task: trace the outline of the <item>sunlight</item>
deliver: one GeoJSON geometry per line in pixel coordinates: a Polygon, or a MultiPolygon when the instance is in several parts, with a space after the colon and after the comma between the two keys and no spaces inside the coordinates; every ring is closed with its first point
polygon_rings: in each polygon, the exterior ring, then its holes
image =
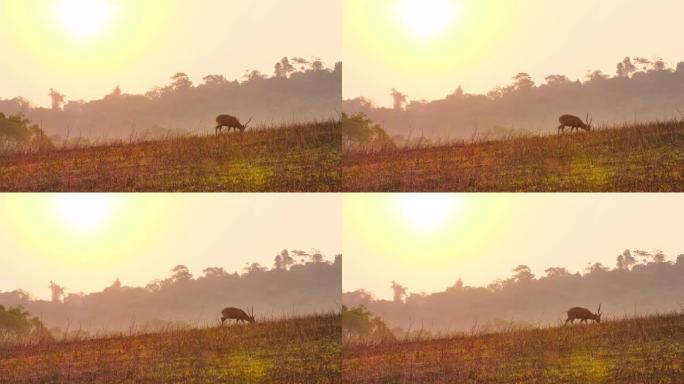
{"type": "Polygon", "coordinates": [[[401,7],[401,16],[406,27],[415,35],[421,37],[431,37],[441,32],[452,22],[456,12],[456,7],[452,0],[402,0],[401,7]]]}
{"type": "Polygon", "coordinates": [[[457,200],[454,195],[450,194],[434,193],[411,193],[407,194],[402,194],[399,198],[399,202],[404,219],[410,224],[420,229],[429,230],[436,228],[447,220],[452,215],[457,208],[457,200]]]}
{"type": "Polygon", "coordinates": [[[111,13],[111,6],[107,0],[61,0],[57,9],[57,14],[58,18],[64,27],[73,35],[78,38],[89,38],[101,31],[109,18],[111,13]]]}
{"type": "Polygon", "coordinates": [[[58,195],[56,203],[58,212],[67,223],[77,230],[88,230],[98,227],[110,215],[112,203],[110,195],[99,193],[66,193],[58,195]]]}

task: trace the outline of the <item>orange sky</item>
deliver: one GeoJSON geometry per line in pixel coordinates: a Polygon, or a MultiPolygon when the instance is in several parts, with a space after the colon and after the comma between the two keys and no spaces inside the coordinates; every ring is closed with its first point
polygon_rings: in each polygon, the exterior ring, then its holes
{"type": "Polygon", "coordinates": [[[63,93],[71,100],[100,98],[119,85],[124,93],[143,93],[154,86],[168,84],[170,76],[179,71],[186,72],[196,84],[209,74],[223,74],[229,79],[241,79],[246,70],[258,69],[271,75],[274,63],[284,56],[320,57],[329,67],[341,59],[341,0],[194,0],[87,0],[103,4],[105,16],[84,14],[82,0],[3,0],[0,4],[0,85],[0,98],[25,97],[38,105],[49,106],[48,89],[54,88],[63,93]],[[88,29],[93,20],[101,20],[96,27],[88,29]],[[93,33],[78,34],[84,30],[93,33]]]}
{"type": "Polygon", "coordinates": [[[578,0],[572,1],[518,0],[514,1],[488,0],[345,0],[343,7],[343,50],[344,70],[343,91],[345,99],[364,95],[380,105],[391,105],[390,90],[396,88],[408,95],[411,100],[444,98],[460,85],[469,93],[485,93],[495,87],[511,84],[513,75],[526,71],[539,83],[549,74],[564,74],[573,79],[583,79],[588,70],[598,69],[614,75],[617,63],[626,56],[661,57],[671,66],[684,59],[684,45],[678,43],[679,36],[684,35],[684,24],[680,21],[684,10],[684,1],[660,0],[578,0]],[[424,29],[437,28],[437,32],[426,34],[421,32],[421,24],[424,29]],[[439,10],[433,14],[428,11],[431,3],[439,10]],[[419,5],[408,7],[408,12],[403,7],[414,2],[419,5]],[[434,25],[440,26],[443,21],[446,27],[439,29],[434,25]]]}
{"type": "Polygon", "coordinates": [[[156,278],[168,277],[170,269],[179,264],[187,265],[193,274],[202,276],[202,270],[208,267],[222,267],[230,272],[241,272],[246,262],[257,262],[272,268],[274,256],[283,249],[319,249],[331,261],[341,250],[341,196],[334,194],[230,194],[0,194],[0,290],[7,291],[21,288],[40,298],[49,298],[48,281],[53,280],[66,287],[68,292],[98,291],[109,285],[118,277],[124,285],[143,286],[156,278]]]}

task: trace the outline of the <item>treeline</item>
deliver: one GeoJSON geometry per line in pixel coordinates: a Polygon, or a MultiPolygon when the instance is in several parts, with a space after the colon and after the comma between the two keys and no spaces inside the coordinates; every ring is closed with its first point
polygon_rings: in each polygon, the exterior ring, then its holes
{"type": "Polygon", "coordinates": [[[51,281],[52,300],[36,300],[22,290],[0,293],[0,303],[6,307],[21,308],[42,321],[55,334],[69,330],[78,330],[96,332],[107,332],[128,330],[132,327],[137,330],[173,326],[217,324],[222,307],[233,306],[242,308],[253,307],[256,319],[338,311],[341,300],[341,255],[337,255],[333,260],[328,260],[318,252],[290,251],[284,250],[275,257],[274,265],[271,269],[255,263],[246,266],[242,273],[230,273],[219,267],[204,268],[201,276],[195,276],[186,266],[180,265],[173,268],[169,277],[153,281],[144,287],[131,287],[122,285],[119,279],[100,292],[88,293],[67,293],[65,288],[51,281]]]}
{"type": "Polygon", "coordinates": [[[469,332],[473,330],[486,331],[554,324],[565,319],[566,311],[573,306],[583,306],[595,311],[600,303],[606,319],[684,309],[684,254],[677,257],[675,261],[669,260],[662,252],[632,251],[626,250],[618,256],[614,269],[598,263],[590,264],[584,273],[572,273],[561,267],[546,268],[544,276],[537,276],[525,264],[515,267],[513,276],[498,280],[486,287],[465,287],[459,278],[454,285],[440,292],[430,294],[420,293],[409,293],[408,289],[397,282],[392,282],[393,300],[378,300],[364,290],[343,293],[343,304],[350,308],[363,307],[382,320],[398,335],[408,331],[452,331],[469,332]]]}
{"type": "Polygon", "coordinates": [[[244,121],[253,116],[253,125],[268,125],[340,118],[342,66],[340,61],[331,68],[325,66],[320,59],[285,58],[275,64],[273,75],[268,75],[255,71],[248,71],[241,80],[229,80],[221,74],[206,75],[199,84],[195,84],[186,74],[181,72],[171,76],[169,84],[153,88],[143,95],[126,94],[118,87],[101,99],[92,101],[70,100],[57,90],[50,89],[52,104],[51,108],[36,107],[22,97],[4,100],[0,99],[0,112],[10,115],[20,114],[39,126],[54,141],[89,140],[172,137],[194,133],[213,132],[216,116],[223,113],[232,114],[244,121]]]}
{"type": "Polygon", "coordinates": [[[389,94],[393,99],[393,108],[375,107],[371,101],[363,97],[343,101],[343,111],[350,115],[363,113],[400,141],[419,138],[426,139],[489,139],[556,131],[559,115],[570,113],[584,118],[588,113],[594,118],[594,125],[618,125],[629,122],[684,118],[684,62],[679,63],[675,68],[668,67],[661,58],[647,59],[638,57],[625,59],[617,64],[616,75],[609,75],[599,71],[590,71],[584,79],[572,81],[562,74],[548,75],[541,84],[537,84],[527,72],[514,75],[512,84],[494,89],[487,94],[466,94],[459,86],[454,92],[443,99],[431,101],[415,100],[395,89],[389,94]]]}

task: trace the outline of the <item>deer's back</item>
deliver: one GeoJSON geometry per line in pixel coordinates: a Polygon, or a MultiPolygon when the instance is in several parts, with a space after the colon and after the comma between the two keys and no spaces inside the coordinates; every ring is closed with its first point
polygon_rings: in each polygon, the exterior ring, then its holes
{"type": "Polygon", "coordinates": [[[222,315],[228,318],[246,318],[247,314],[242,310],[238,308],[232,307],[227,307],[222,310],[222,315]]]}
{"type": "Polygon", "coordinates": [[[574,307],[569,310],[568,310],[567,314],[569,318],[589,318],[593,317],[593,313],[587,309],[582,307],[574,307]]]}
{"type": "Polygon", "coordinates": [[[240,124],[238,119],[231,115],[224,114],[217,116],[216,121],[216,122],[220,124],[227,125],[237,126],[240,124]]]}
{"type": "Polygon", "coordinates": [[[569,126],[584,126],[584,122],[578,117],[573,115],[563,115],[559,118],[559,122],[564,125],[569,126]]]}

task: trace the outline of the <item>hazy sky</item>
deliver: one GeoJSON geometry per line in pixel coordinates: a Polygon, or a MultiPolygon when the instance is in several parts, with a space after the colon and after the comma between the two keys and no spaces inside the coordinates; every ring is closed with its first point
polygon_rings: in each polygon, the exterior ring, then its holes
{"type": "Polygon", "coordinates": [[[21,288],[38,297],[49,298],[49,281],[53,280],[66,287],[68,292],[99,291],[119,277],[124,285],[143,286],[156,278],[168,278],[170,269],[179,264],[187,265],[193,274],[202,276],[202,270],[211,266],[222,267],[230,272],[239,271],[249,262],[257,262],[272,268],[274,256],[283,249],[319,249],[330,260],[341,251],[341,197],[336,194],[302,194],[0,194],[0,290],[7,291],[21,288]]]}
{"type": "Polygon", "coordinates": [[[532,0],[376,0],[371,3],[365,0],[345,0],[343,6],[344,99],[364,95],[380,105],[391,105],[390,90],[396,87],[414,100],[443,98],[454,91],[459,84],[469,93],[484,93],[499,85],[509,85],[517,72],[528,72],[538,82],[542,82],[545,76],[558,73],[566,75],[572,79],[584,78],[588,70],[599,69],[614,75],[617,63],[626,56],[661,57],[671,66],[684,59],[684,45],[677,42],[684,32],[681,16],[684,12],[684,1],[660,0],[586,0],[564,1],[532,0]]]}
{"type": "Polygon", "coordinates": [[[179,71],[186,72],[196,84],[209,74],[223,74],[229,79],[241,78],[246,70],[257,69],[271,75],[274,63],[284,56],[319,57],[330,66],[341,59],[341,0],[103,0],[2,0],[0,4],[0,98],[25,97],[40,105],[49,105],[48,89],[55,88],[72,100],[101,98],[119,84],[125,93],[143,93],[154,86],[168,84],[170,76],[179,71]]]}
{"type": "Polygon", "coordinates": [[[343,289],[349,291],[364,288],[383,298],[391,298],[390,284],[393,279],[408,287],[410,292],[430,292],[443,291],[461,277],[466,285],[484,286],[499,278],[511,277],[512,269],[521,264],[527,264],[537,276],[544,275],[544,270],[553,266],[565,267],[572,272],[583,271],[591,261],[614,267],[616,258],[624,249],[662,250],[671,260],[684,252],[681,221],[684,216],[684,196],[680,194],[531,194],[479,194],[346,194],[343,198],[343,248],[344,256],[343,289]]]}

